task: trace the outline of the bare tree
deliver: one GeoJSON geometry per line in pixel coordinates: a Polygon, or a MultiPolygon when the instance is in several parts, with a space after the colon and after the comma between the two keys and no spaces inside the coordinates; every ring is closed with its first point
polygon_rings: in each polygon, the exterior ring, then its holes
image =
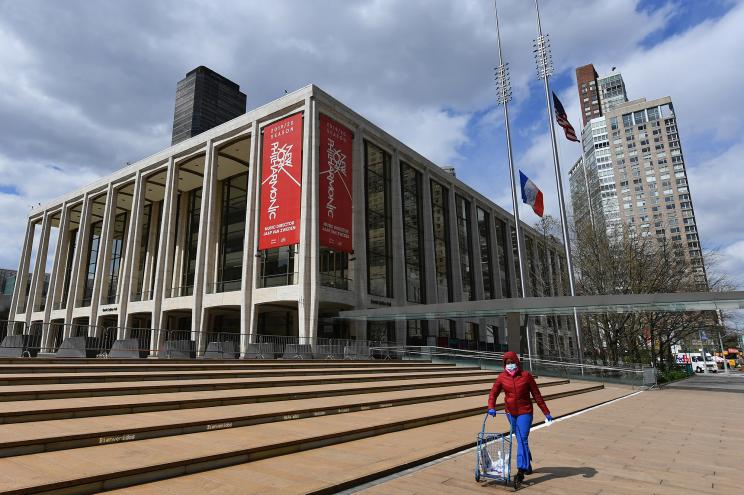
{"type": "MultiPolygon", "coordinates": [[[[621,225],[608,234],[605,230],[598,231],[584,224],[576,233],[574,245],[574,260],[577,271],[576,285],[578,293],[587,295],[686,292],[714,289],[721,286],[715,281],[714,285],[706,284],[696,267],[684,257],[680,247],[669,243],[666,239],[638,233],[631,225],[621,225]]],[[[710,325],[716,316],[708,312],[637,311],[631,312],[584,315],[583,334],[590,356],[606,365],[627,362],[650,362],[667,368],[675,364],[671,352],[672,347],[695,334],[701,326],[710,325]]]]}

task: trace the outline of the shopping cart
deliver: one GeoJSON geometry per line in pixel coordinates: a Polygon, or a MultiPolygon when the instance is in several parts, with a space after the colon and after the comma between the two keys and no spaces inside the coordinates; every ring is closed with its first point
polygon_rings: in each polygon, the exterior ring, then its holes
{"type": "MultiPolygon", "coordinates": [[[[509,425],[508,433],[498,432],[486,432],[486,426],[490,415],[486,414],[483,423],[481,432],[477,436],[475,479],[478,483],[483,478],[489,479],[502,482],[506,485],[511,484],[511,469],[512,435],[511,422],[507,421],[509,425]]],[[[500,416],[507,417],[506,413],[497,412],[493,419],[495,420],[500,416]]]]}

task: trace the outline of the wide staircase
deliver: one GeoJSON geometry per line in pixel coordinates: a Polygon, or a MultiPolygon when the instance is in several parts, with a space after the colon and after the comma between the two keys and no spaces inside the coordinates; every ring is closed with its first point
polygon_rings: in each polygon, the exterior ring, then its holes
{"type": "MultiPolygon", "coordinates": [[[[0,359],[0,494],[60,493],[83,494],[112,490],[116,493],[163,494],[215,493],[264,494],[334,493],[471,447],[481,426],[487,395],[496,373],[472,367],[417,361],[335,361],[63,360],[37,359],[0,359]]],[[[631,388],[540,376],[538,382],[554,416],[566,415],[633,392],[631,388]]],[[[535,408],[535,424],[544,419],[535,408]]]]}

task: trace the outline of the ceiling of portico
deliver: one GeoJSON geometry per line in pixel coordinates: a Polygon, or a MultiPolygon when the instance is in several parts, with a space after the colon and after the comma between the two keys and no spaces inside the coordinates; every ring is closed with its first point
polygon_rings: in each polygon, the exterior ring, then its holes
{"type": "Polygon", "coordinates": [[[241,173],[245,173],[249,169],[250,137],[248,136],[227,144],[219,148],[217,154],[217,179],[222,180],[241,173]]]}
{"type": "Polygon", "coordinates": [[[134,182],[130,182],[117,190],[116,199],[117,213],[119,213],[132,210],[132,206],[134,191],[134,182]]]}

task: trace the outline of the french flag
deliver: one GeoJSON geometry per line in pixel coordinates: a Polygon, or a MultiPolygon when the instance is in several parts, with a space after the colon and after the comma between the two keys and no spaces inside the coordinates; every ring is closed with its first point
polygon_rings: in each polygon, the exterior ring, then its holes
{"type": "Polygon", "coordinates": [[[542,217],[544,212],[543,193],[525,174],[520,171],[520,179],[522,200],[523,202],[532,206],[534,212],[540,217],[542,217]]]}

